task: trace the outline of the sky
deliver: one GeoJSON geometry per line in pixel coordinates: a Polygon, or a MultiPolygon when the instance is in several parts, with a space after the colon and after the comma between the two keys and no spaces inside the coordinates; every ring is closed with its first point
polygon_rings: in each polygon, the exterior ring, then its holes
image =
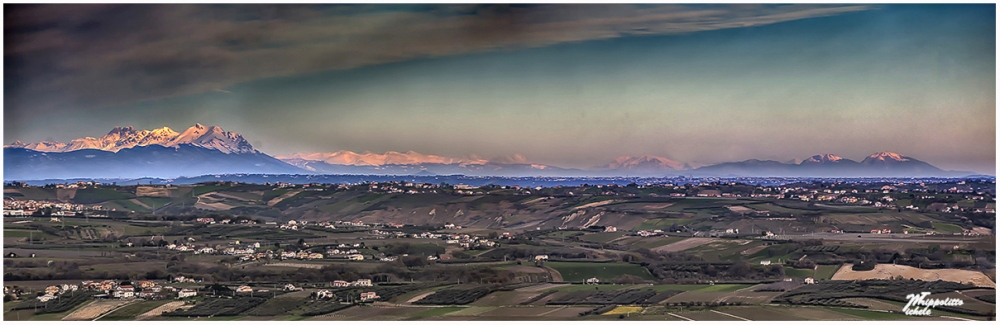
{"type": "Polygon", "coordinates": [[[654,155],[696,165],[753,159],[788,161],[828,153],[859,161],[877,151],[891,151],[923,160],[943,169],[996,174],[996,21],[994,5],[677,5],[141,5],[4,5],[4,143],[99,137],[116,125],[150,129],[167,126],[179,131],[200,122],[240,133],[258,149],[271,155],[346,150],[358,152],[410,151],[452,157],[498,159],[520,155],[535,163],[574,168],[602,166],[620,156],[654,155]]]}

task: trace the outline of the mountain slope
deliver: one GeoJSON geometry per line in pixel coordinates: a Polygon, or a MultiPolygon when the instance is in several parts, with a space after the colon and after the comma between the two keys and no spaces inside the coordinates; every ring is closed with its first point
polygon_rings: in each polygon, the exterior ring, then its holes
{"type": "Polygon", "coordinates": [[[308,173],[303,170],[261,153],[236,153],[228,154],[221,151],[187,144],[183,144],[173,147],[165,147],[160,145],[140,146],[120,150],[116,152],[93,149],[85,149],[68,152],[43,152],[22,148],[4,148],[4,180],[52,179],[59,178],[139,178],[144,177],[171,178],[212,174],[265,173],[278,174],[308,173]]]}
{"type": "Polygon", "coordinates": [[[775,161],[748,160],[746,161],[717,164],[696,169],[690,174],[702,176],[737,176],[760,177],[951,177],[972,175],[972,172],[950,171],[944,171],[927,163],[913,158],[890,152],[880,152],[868,156],[861,163],[830,154],[816,155],[804,160],[800,164],[783,163],[775,161]]]}
{"type": "Polygon", "coordinates": [[[439,164],[484,164],[489,161],[483,160],[462,159],[431,155],[425,155],[412,151],[408,151],[404,153],[390,151],[383,154],[377,154],[369,152],[359,153],[343,150],[331,153],[300,153],[284,156],[279,156],[276,158],[288,161],[298,160],[313,161],[319,161],[333,165],[368,166],[398,165],[439,164]]]}

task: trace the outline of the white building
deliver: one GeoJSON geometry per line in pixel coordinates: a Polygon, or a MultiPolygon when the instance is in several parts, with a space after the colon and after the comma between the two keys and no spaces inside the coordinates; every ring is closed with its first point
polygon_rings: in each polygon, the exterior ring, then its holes
{"type": "Polygon", "coordinates": [[[197,295],[197,291],[190,289],[183,289],[179,291],[178,292],[178,298],[183,298],[192,297],[197,295]]]}

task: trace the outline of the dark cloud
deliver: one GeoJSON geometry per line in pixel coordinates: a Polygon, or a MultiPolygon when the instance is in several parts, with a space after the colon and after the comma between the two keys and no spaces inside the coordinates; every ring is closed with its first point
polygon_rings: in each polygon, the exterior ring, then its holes
{"type": "Polygon", "coordinates": [[[806,5],[785,6],[573,5],[133,5],[5,5],[5,62],[6,118],[16,118],[24,111],[55,113],[61,110],[105,106],[223,89],[234,84],[264,78],[288,76],[401,61],[415,58],[462,54],[503,48],[542,46],[556,43],[618,37],[629,34],[666,34],[761,25],[790,20],[869,9],[865,6],[828,6],[806,5]]]}

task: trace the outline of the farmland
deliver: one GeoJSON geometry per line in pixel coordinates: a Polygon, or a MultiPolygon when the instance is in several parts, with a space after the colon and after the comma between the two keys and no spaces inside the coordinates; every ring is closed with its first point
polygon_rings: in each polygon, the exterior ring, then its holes
{"type": "Polygon", "coordinates": [[[590,278],[595,278],[609,280],[617,278],[623,275],[629,275],[648,280],[652,280],[652,277],[646,269],[634,264],[614,263],[597,263],[575,262],[547,262],[547,266],[559,271],[565,281],[574,282],[583,282],[590,278]]]}
{"type": "MultiPolygon", "coordinates": [[[[22,188],[6,191],[13,198],[33,197],[114,207],[86,217],[22,216],[4,219],[5,250],[5,286],[18,288],[20,299],[5,303],[5,319],[187,320],[200,319],[251,321],[286,320],[619,320],[885,320],[914,318],[892,313],[908,291],[931,290],[936,297],[965,299],[968,309],[938,309],[933,315],[986,320],[995,309],[995,240],[990,234],[989,218],[972,213],[895,210],[774,198],[656,197],[657,185],[607,188],[577,187],[531,189],[531,194],[507,188],[484,187],[481,194],[455,194],[431,183],[436,193],[405,194],[380,192],[402,184],[290,187],[219,182],[185,187],[183,191],[151,185],[142,191],[128,186],[93,187],[79,190],[22,188]],[[144,280],[155,281],[157,286],[194,289],[198,296],[177,301],[175,293],[133,300],[94,298],[98,291],[67,293],[45,303],[34,298],[49,285],[80,284],[81,280],[114,280],[116,285],[144,280]],[[924,230],[945,232],[956,229],[972,231],[979,235],[912,234],[924,230]],[[346,251],[355,249],[361,260],[348,260],[346,251]],[[875,227],[893,230],[890,234],[870,234],[875,227]],[[372,280],[371,287],[351,285],[362,279],[372,280]],[[873,270],[851,269],[862,261],[873,270]],[[196,282],[171,282],[178,275],[196,282]],[[244,284],[252,293],[233,293],[244,284]],[[817,284],[805,284],[805,277],[815,277],[817,284]],[[595,277],[600,284],[581,284],[595,277]]],[[[932,203],[900,193],[866,193],[862,187],[857,196],[876,200],[888,195],[923,207],[932,203]]],[[[982,207],[984,203],[952,193],[966,208],[982,207]]],[[[730,188],[725,183],[707,187],[730,188]]]]}
{"type": "Polygon", "coordinates": [[[874,270],[868,271],[855,271],[851,270],[852,264],[846,264],[830,279],[837,280],[890,279],[898,276],[907,279],[912,278],[927,281],[932,281],[941,280],[964,283],[970,282],[977,286],[995,288],[996,284],[981,272],[977,272],[964,270],[953,270],[941,269],[923,270],[907,266],[881,264],[876,266],[874,270]]]}

